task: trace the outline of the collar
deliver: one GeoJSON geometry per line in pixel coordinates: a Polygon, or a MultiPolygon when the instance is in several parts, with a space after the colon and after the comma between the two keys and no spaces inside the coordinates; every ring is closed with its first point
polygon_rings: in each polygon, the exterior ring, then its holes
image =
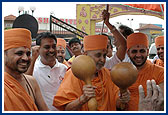
{"type": "MultiPolygon", "coordinates": [[[[43,68],[48,67],[50,67],[51,68],[49,65],[44,65],[41,61],[41,59],[39,59],[37,60],[39,67],[43,68]]],[[[52,68],[57,68],[55,67],[60,67],[60,64],[57,59],[55,59],[56,63],[52,68]]]]}

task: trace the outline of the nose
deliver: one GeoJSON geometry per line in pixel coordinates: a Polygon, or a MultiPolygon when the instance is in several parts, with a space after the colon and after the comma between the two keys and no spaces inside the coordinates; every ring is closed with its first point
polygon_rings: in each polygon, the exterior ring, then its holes
{"type": "Polygon", "coordinates": [[[105,62],[105,59],[103,55],[100,57],[100,60],[101,62],[105,62]]]}
{"type": "Polygon", "coordinates": [[[76,48],[76,45],[74,45],[71,47],[72,49],[76,48]]]}
{"type": "Polygon", "coordinates": [[[26,54],[27,53],[23,54],[22,59],[25,60],[29,60],[29,57],[31,57],[26,55],[26,54]]]}
{"type": "Polygon", "coordinates": [[[57,51],[56,54],[57,52],[57,56],[62,56],[62,53],[57,51]]]}
{"type": "Polygon", "coordinates": [[[141,55],[142,54],[138,51],[136,54],[136,57],[140,57],[141,55]]]}
{"type": "Polygon", "coordinates": [[[165,49],[161,48],[160,47],[159,52],[164,52],[164,50],[165,49]]]}
{"type": "Polygon", "coordinates": [[[55,50],[55,49],[51,47],[49,50],[49,52],[54,52],[55,50]]]}

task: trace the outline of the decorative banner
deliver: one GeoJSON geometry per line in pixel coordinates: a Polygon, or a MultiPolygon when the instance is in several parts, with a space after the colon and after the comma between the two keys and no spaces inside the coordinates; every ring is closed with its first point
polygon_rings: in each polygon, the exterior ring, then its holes
{"type": "Polygon", "coordinates": [[[141,9],[155,11],[160,12],[164,12],[164,5],[162,4],[124,4],[130,6],[137,8],[141,8],[141,9]]]}
{"type": "MultiPolygon", "coordinates": [[[[79,20],[79,19],[82,20],[77,23],[77,27],[78,29],[85,28],[85,32],[90,35],[94,35],[95,33],[96,26],[95,26],[97,22],[99,22],[103,21],[102,14],[102,12],[105,8],[106,10],[106,4],[77,4],[76,11],[77,9],[76,17],[77,15],[76,19],[79,20]],[[86,21],[87,20],[89,21],[86,21]]],[[[164,11],[164,5],[162,4],[126,4],[128,5],[120,4],[109,4],[109,8],[110,18],[116,17],[122,15],[147,15],[159,17],[159,18],[164,19],[164,12],[161,11],[164,11]],[[145,10],[146,9],[148,10],[145,10]]]]}

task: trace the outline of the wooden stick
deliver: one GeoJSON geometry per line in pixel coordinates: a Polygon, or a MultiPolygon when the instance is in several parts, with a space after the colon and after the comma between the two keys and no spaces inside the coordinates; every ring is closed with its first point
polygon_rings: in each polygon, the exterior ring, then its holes
{"type": "MultiPolygon", "coordinates": [[[[103,24],[101,30],[101,35],[103,33],[104,25],[104,21],[106,20],[103,20],[103,24]]],[[[109,9],[109,4],[107,4],[106,7],[107,13],[109,9]]]]}

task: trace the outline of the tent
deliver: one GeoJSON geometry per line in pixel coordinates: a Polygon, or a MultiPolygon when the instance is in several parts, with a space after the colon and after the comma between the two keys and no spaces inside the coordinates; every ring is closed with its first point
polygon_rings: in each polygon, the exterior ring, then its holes
{"type": "Polygon", "coordinates": [[[146,10],[150,10],[163,13],[164,11],[164,5],[162,4],[123,4],[125,5],[136,8],[138,8],[146,10]]]}

